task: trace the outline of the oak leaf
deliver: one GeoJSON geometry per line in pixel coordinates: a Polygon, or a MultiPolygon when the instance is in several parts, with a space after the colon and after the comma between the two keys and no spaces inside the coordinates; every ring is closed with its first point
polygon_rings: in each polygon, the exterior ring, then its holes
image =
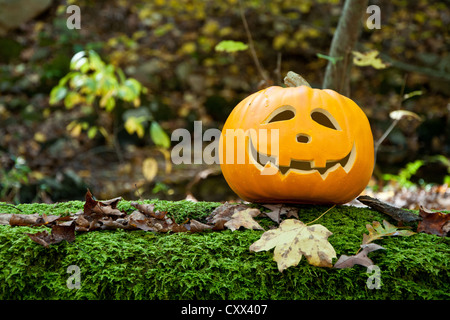
{"type": "Polygon", "coordinates": [[[362,250],[357,254],[352,256],[342,255],[335,264],[333,268],[340,268],[338,269],[347,268],[351,268],[356,264],[368,267],[374,264],[371,259],[366,255],[373,251],[381,249],[386,249],[374,243],[369,244],[365,244],[361,245],[362,250]]]}
{"type": "Polygon", "coordinates": [[[75,241],[75,224],[72,220],[69,224],[59,225],[53,225],[51,234],[45,230],[34,234],[28,233],[24,233],[29,236],[31,240],[47,248],[49,247],[49,245],[58,243],[64,240],[71,242],[75,241]]]}
{"type": "Polygon", "coordinates": [[[419,208],[419,214],[422,219],[419,223],[417,228],[417,232],[422,232],[430,234],[434,234],[440,236],[448,236],[450,229],[450,214],[446,214],[439,212],[433,212],[428,210],[421,206],[419,208]]]}
{"type": "Polygon", "coordinates": [[[261,238],[250,246],[250,251],[256,252],[269,250],[275,247],[274,254],[274,261],[276,261],[280,272],[289,267],[298,265],[302,257],[305,256],[308,262],[312,265],[322,267],[332,267],[332,258],[336,258],[336,253],[333,247],[327,240],[332,233],[324,226],[317,224],[309,226],[298,220],[294,219],[287,219],[281,222],[278,229],[270,230],[264,233],[261,238]]]}
{"type": "Polygon", "coordinates": [[[416,233],[409,230],[399,230],[399,228],[391,224],[385,220],[383,220],[383,226],[377,221],[373,221],[372,225],[368,224],[367,223],[366,227],[370,234],[363,234],[363,239],[362,243],[367,244],[371,242],[382,238],[388,236],[410,236],[416,233]]]}
{"type": "Polygon", "coordinates": [[[272,211],[268,212],[264,212],[264,215],[268,216],[270,219],[277,223],[280,223],[281,215],[285,215],[288,217],[286,218],[294,217],[298,219],[298,208],[287,206],[283,204],[264,204],[262,206],[272,211]]]}

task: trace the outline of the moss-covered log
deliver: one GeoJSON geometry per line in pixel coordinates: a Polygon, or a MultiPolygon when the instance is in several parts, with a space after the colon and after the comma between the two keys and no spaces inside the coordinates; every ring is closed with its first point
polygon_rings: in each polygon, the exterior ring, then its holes
{"type": "MultiPolygon", "coordinates": [[[[249,246],[259,238],[263,231],[245,230],[196,233],[174,233],[158,234],[142,231],[108,230],[77,233],[74,243],[61,242],[46,248],[31,241],[26,232],[34,233],[47,227],[12,227],[4,224],[0,228],[0,299],[290,299],[450,299],[450,249],[448,239],[421,233],[410,237],[390,237],[376,242],[387,249],[370,253],[370,257],[381,270],[381,289],[369,289],[366,284],[370,275],[365,267],[357,265],[349,269],[335,269],[312,267],[303,258],[298,266],[289,268],[282,273],[278,272],[276,263],[272,260],[273,252],[250,253],[249,246]],[[81,283],[80,289],[68,289],[67,282],[71,274],[66,271],[70,265],[79,266],[81,283]]],[[[334,247],[338,255],[352,255],[359,249],[366,224],[385,219],[394,224],[387,216],[369,209],[344,206],[338,206],[317,221],[334,233],[328,240],[334,247]]],[[[202,221],[219,203],[154,201],[157,209],[164,210],[178,222],[182,222],[189,217],[202,221]]],[[[73,201],[54,205],[36,204],[23,204],[16,207],[26,213],[67,214],[77,212],[83,208],[83,202],[73,201]]],[[[324,206],[305,206],[299,206],[299,216],[302,221],[309,222],[316,218],[328,208],[324,206]]],[[[121,201],[118,208],[131,213],[133,209],[128,201],[121,201]]],[[[14,208],[0,205],[0,213],[18,213],[14,208]]],[[[267,218],[259,218],[259,223],[267,229],[273,222],[267,218]]]]}

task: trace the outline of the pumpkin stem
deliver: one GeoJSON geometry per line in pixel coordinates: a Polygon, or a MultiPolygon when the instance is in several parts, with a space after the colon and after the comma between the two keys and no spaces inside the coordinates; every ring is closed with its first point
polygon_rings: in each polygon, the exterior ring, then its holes
{"type": "Polygon", "coordinates": [[[287,87],[298,87],[302,85],[303,85],[307,86],[311,88],[311,86],[303,77],[296,73],[292,71],[289,71],[284,79],[284,82],[287,87]]]}

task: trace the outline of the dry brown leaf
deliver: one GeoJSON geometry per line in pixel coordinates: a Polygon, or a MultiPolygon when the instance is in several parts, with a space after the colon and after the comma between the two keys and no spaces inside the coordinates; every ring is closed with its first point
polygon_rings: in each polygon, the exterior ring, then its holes
{"type": "Polygon", "coordinates": [[[156,210],[157,211],[154,210],[155,206],[154,204],[142,204],[135,202],[131,202],[131,205],[147,216],[152,217],[158,219],[164,219],[165,216],[167,212],[156,210]]]}
{"type": "Polygon", "coordinates": [[[422,219],[418,225],[417,232],[422,232],[430,234],[434,234],[440,236],[448,236],[450,228],[450,214],[446,214],[441,212],[435,212],[428,210],[421,206],[420,206],[419,210],[419,214],[422,219]]]}
{"type": "Polygon", "coordinates": [[[381,249],[386,249],[374,243],[369,244],[365,244],[361,245],[362,250],[357,254],[352,256],[342,255],[335,264],[333,268],[340,268],[338,269],[347,268],[351,268],[356,264],[361,265],[367,267],[373,264],[372,260],[366,255],[373,251],[381,249]]]}
{"type": "Polygon", "coordinates": [[[264,207],[271,210],[270,212],[263,212],[263,214],[267,216],[272,220],[277,223],[279,223],[281,218],[281,215],[285,215],[288,217],[286,218],[294,217],[298,219],[298,208],[294,207],[286,206],[283,204],[264,204],[263,207],[264,207]]]}
{"type": "Polygon", "coordinates": [[[232,215],[237,211],[239,211],[244,210],[249,208],[247,205],[243,204],[231,204],[227,202],[222,205],[218,207],[205,219],[208,225],[209,224],[218,227],[222,226],[222,230],[223,228],[224,223],[225,223],[230,220],[232,215]]]}
{"type": "Polygon", "coordinates": [[[72,222],[68,225],[53,225],[51,235],[45,230],[34,234],[28,233],[24,233],[29,236],[31,240],[46,247],[49,247],[49,245],[58,243],[65,240],[72,243],[75,239],[75,223],[72,222]]]}
{"type": "Polygon", "coordinates": [[[33,214],[12,214],[10,218],[9,223],[11,226],[28,226],[42,224],[44,221],[43,217],[38,214],[39,213],[35,213],[33,214]]]}
{"type": "Polygon", "coordinates": [[[224,226],[233,231],[237,230],[241,227],[248,229],[260,230],[264,230],[253,218],[257,216],[261,213],[258,209],[245,209],[247,210],[237,211],[232,215],[230,220],[225,223],[224,226]]]}

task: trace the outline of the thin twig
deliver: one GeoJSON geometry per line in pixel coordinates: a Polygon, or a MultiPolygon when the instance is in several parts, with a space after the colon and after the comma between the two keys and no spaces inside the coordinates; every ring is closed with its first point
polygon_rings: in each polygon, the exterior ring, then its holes
{"type": "MultiPolygon", "coordinates": [[[[394,119],[394,120],[389,127],[379,139],[375,142],[374,149],[374,165],[376,164],[377,154],[379,148],[381,144],[386,138],[394,128],[401,118],[397,118],[399,119],[394,119]]],[[[400,101],[398,104],[397,110],[399,110],[403,101],[403,97],[406,84],[406,81],[407,75],[405,75],[400,94],[400,101]]]]}
{"type": "Polygon", "coordinates": [[[253,59],[257,69],[263,79],[266,83],[269,83],[269,79],[266,74],[260,63],[260,62],[257,56],[252,37],[251,33],[249,29],[248,25],[244,12],[241,0],[239,0],[239,9],[242,21],[243,21],[244,26],[248,40],[251,53],[253,59]]]}
{"type": "Polygon", "coordinates": [[[305,225],[307,225],[311,224],[316,221],[318,220],[324,215],[336,206],[336,204],[333,205],[333,206],[328,209],[317,218],[310,222],[305,225]]]}
{"type": "Polygon", "coordinates": [[[13,205],[4,203],[5,204],[0,204],[0,206],[8,206],[13,208],[23,213],[23,211],[22,210],[18,208],[13,205]]]}
{"type": "Polygon", "coordinates": [[[282,53],[280,52],[278,52],[277,55],[277,65],[275,71],[276,78],[277,80],[277,84],[282,84],[281,66],[282,57],[282,53]]]}

